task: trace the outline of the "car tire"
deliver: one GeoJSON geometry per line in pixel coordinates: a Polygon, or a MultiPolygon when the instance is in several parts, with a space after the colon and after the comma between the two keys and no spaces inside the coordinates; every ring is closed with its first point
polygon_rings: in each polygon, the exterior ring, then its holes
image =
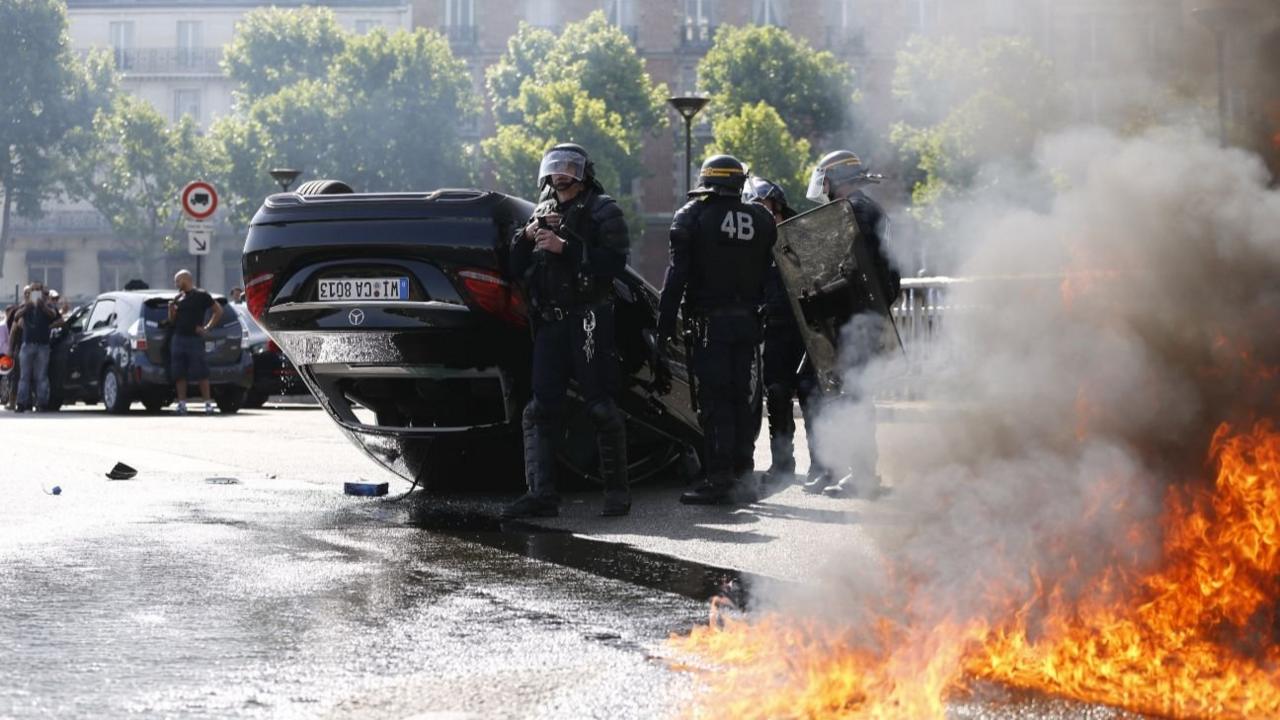
{"type": "Polygon", "coordinates": [[[122,374],[113,366],[109,366],[103,370],[99,387],[102,400],[106,412],[113,414],[124,414],[128,412],[131,404],[122,374]]]}
{"type": "Polygon", "coordinates": [[[265,393],[255,392],[250,392],[245,395],[243,403],[243,407],[249,409],[262,408],[270,397],[265,393]]]}
{"type": "Polygon", "coordinates": [[[219,410],[223,414],[236,414],[245,404],[246,391],[236,388],[232,390],[219,393],[214,397],[219,410]]]}
{"type": "Polygon", "coordinates": [[[342,181],[329,179],[321,179],[306,182],[299,186],[295,192],[299,195],[304,196],[328,195],[341,194],[352,194],[354,191],[351,186],[342,181]]]}

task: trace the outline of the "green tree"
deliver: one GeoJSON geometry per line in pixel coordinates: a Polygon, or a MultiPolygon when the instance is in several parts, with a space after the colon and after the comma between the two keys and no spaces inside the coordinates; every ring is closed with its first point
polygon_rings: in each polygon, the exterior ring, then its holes
{"type": "Polygon", "coordinates": [[[802,206],[809,172],[813,163],[810,145],[806,139],[793,137],[778,112],[764,101],[753,105],[744,105],[736,115],[717,117],[713,127],[713,141],[706,154],[724,153],[732,155],[747,164],[751,173],[768,179],[782,186],[791,205],[797,209],[802,206]]]}
{"type": "Polygon", "coordinates": [[[194,178],[210,177],[209,148],[189,116],[171,126],[147,101],[123,93],[116,96],[108,109],[99,111],[93,123],[94,144],[77,156],[76,174],[84,181],[79,191],[109,222],[119,242],[139,257],[145,269],[152,269],[165,252],[176,248],[181,216],[177,199],[182,187],[194,178]]]}
{"type": "Polygon", "coordinates": [[[62,179],[61,144],[72,128],[90,123],[97,105],[109,94],[113,79],[101,58],[90,57],[84,64],[76,60],[70,49],[66,31],[65,3],[54,0],[0,0],[0,47],[5,48],[5,68],[0,73],[0,190],[4,197],[0,209],[0,274],[9,234],[12,214],[35,218],[41,215],[42,201],[58,191],[62,179]]]}
{"type": "Polygon", "coordinates": [[[856,99],[853,70],[826,51],[817,51],[785,30],[774,26],[722,27],[716,35],[714,43],[699,65],[700,81],[712,100],[708,108],[713,120],[738,114],[743,107],[763,102],[773,107],[796,134],[812,141],[847,129],[851,119],[852,106],[856,99]]]}
{"type": "Polygon", "coordinates": [[[608,190],[621,194],[642,171],[642,166],[628,154],[664,122],[665,85],[654,85],[629,38],[597,11],[581,21],[568,25],[559,36],[523,23],[508,44],[508,53],[487,72],[487,88],[500,128],[483,146],[500,187],[513,191],[519,187],[532,187],[528,181],[515,179],[513,175],[536,174],[537,158],[530,147],[546,148],[557,142],[579,142],[592,153],[602,177],[617,181],[608,190]],[[603,123],[597,127],[589,127],[590,122],[603,123]],[[575,107],[585,99],[591,102],[575,107]]]}
{"type": "Polygon", "coordinates": [[[272,167],[291,166],[303,170],[306,177],[340,178],[361,191],[421,190],[469,184],[474,150],[462,141],[461,128],[476,116],[475,101],[466,64],[452,55],[446,41],[435,31],[420,29],[414,32],[376,33],[350,38],[323,78],[299,80],[255,100],[235,114],[216,123],[209,131],[215,146],[217,176],[228,191],[229,218],[236,228],[245,227],[264,196],[277,189],[267,174],[272,167]]]}
{"type": "Polygon", "coordinates": [[[223,67],[245,97],[251,99],[271,94],[300,80],[324,78],[335,59],[345,48],[347,37],[330,8],[312,7],[289,9],[271,7],[252,10],[237,24],[235,37],[224,52],[223,67]]]}
{"type": "Polygon", "coordinates": [[[983,169],[997,163],[1007,166],[1025,166],[1040,135],[1059,124],[1059,99],[1050,88],[1057,87],[1051,62],[1022,38],[992,38],[970,46],[952,38],[934,39],[914,38],[899,54],[892,90],[905,118],[894,126],[890,135],[904,165],[914,170],[913,213],[935,227],[945,222],[944,203],[985,185],[983,169]]]}

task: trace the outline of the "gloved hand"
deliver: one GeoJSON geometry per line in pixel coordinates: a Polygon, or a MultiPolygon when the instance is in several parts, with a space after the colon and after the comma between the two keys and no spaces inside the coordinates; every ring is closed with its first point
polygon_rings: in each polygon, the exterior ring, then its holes
{"type": "Polygon", "coordinates": [[[652,351],[650,362],[653,379],[652,388],[660,395],[667,395],[671,390],[671,374],[668,367],[667,338],[658,336],[652,346],[652,351]]]}

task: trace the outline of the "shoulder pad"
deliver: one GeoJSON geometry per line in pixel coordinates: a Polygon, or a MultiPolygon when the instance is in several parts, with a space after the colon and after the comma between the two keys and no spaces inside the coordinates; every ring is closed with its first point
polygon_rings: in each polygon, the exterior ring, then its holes
{"type": "Polygon", "coordinates": [[[603,219],[607,219],[623,215],[623,211],[616,201],[611,196],[604,194],[598,194],[592,198],[589,208],[591,216],[598,220],[603,219]]]}

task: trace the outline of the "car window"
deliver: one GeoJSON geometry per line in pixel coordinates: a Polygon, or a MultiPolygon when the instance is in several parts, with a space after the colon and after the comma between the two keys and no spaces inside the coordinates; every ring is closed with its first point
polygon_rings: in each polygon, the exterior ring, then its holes
{"type": "Polygon", "coordinates": [[[97,301],[89,317],[87,326],[90,331],[111,325],[115,318],[115,308],[116,304],[113,300],[105,299],[97,301]]]}
{"type": "Polygon", "coordinates": [[[82,332],[86,326],[86,322],[88,318],[88,306],[76,309],[69,317],[67,321],[68,330],[73,333],[82,332]]]}

